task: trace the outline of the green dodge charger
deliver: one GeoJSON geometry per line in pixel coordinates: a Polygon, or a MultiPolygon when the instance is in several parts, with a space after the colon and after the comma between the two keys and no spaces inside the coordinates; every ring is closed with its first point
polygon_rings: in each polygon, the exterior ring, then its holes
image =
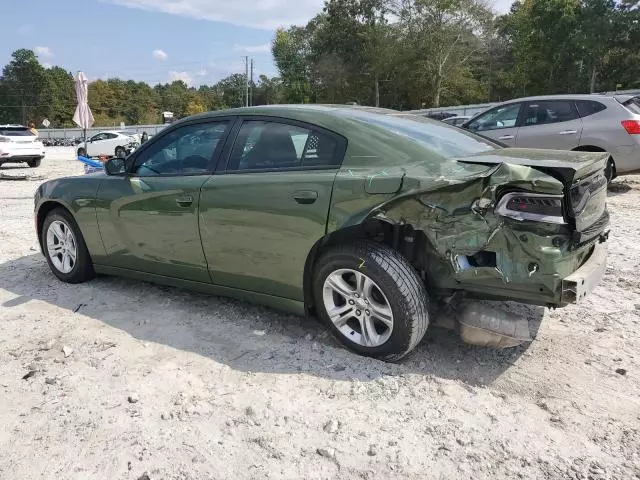
{"type": "MultiPolygon", "coordinates": [[[[483,300],[510,300],[527,304],[559,307],[579,301],[598,284],[605,270],[609,218],[606,208],[606,153],[574,152],[505,148],[485,138],[436,121],[391,110],[347,106],[293,105],[256,107],[206,113],[176,122],[126,158],[107,161],[104,172],[43,182],[35,194],[36,228],[42,251],[53,273],[63,282],[82,283],[99,274],[118,275],[244,299],[302,314],[315,314],[345,346],[359,353],[391,361],[400,359],[420,342],[430,322],[430,304],[441,299],[466,297],[483,300]]],[[[495,322],[480,315],[477,330],[491,331],[495,322]]]]}

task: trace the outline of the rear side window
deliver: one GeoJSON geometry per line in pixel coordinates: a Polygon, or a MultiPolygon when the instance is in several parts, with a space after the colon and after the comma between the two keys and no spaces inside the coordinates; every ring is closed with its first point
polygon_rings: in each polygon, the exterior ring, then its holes
{"type": "Polygon", "coordinates": [[[580,117],[586,117],[593,114],[597,113],[606,109],[606,106],[601,103],[596,101],[584,100],[577,100],[576,104],[580,117]]]}
{"type": "Polygon", "coordinates": [[[573,101],[548,101],[528,102],[526,107],[523,126],[539,125],[556,123],[570,121],[579,118],[578,112],[573,101]]]}
{"type": "Polygon", "coordinates": [[[231,171],[244,170],[257,170],[288,169],[304,167],[310,167],[337,166],[341,160],[337,154],[338,142],[332,136],[310,129],[278,122],[264,121],[245,121],[242,125],[233,148],[227,169],[231,171]]]}
{"type": "Polygon", "coordinates": [[[0,127],[0,136],[33,136],[33,134],[28,128],[24,127],[0,127]]]}

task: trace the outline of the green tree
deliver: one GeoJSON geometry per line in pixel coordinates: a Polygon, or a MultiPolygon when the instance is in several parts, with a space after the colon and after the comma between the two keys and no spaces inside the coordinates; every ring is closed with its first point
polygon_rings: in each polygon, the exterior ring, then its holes
{"type": "Polygon", "coordinates": [[[34,52],[27,49],[20,49],[13,52],[11,61],[3,68],[1,109],[0,114],[4,122],[20,123],[25,124],[31,121],[38,122],[47,115],[48,104],[43,103],[45,99],[45,93],[52,87],[47,77],[45,69],[39,62],[34,52]]]}

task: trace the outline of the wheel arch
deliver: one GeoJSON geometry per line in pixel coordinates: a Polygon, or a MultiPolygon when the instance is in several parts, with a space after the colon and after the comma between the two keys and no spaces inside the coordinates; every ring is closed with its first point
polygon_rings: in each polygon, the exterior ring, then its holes
{"type": "Polygon", "coordinates": [[[386,219],[375,217],[369,217],[361,223],[336,230],[327,234],[318,240],[311,249],[307,257],[304,268],[303,285],[304,307],[308,315],[313,314],[315,305],[312,286],[315,264],[322,252],[333,245],[361,239],[370,239],[386,245],[396,250],[412,264],[424,281],[426,274],[424,270],[425,257],[424,242],[428,242],[423,232],[413,229],[411,225],[402,225],[394,223],[386,219]]]}
{"type": "Polygon", "coordinates": [[[58,208],[62,209],[67,211],[71,216],[75,220],[73,213],[68,207],[61,202],[56,200],[47,200],[38,206],[36,217],[36,228],[38,240],[41,249],[43,248],[42,241],[42,228],[45,220],[48,214],[52,211],[58,208]]]}
{"type": "MultiPolygon", "coordinates": [[[[593,145],[581,145],[575,148],[571,151],[594,152],[607,152],[607,150],[601,147],[593,145]]],[[[609,158],[609,162],[612,170],[610,174],[611,179],[617,177],[615,160],[611,154],[610,154],[609,158]]]]}

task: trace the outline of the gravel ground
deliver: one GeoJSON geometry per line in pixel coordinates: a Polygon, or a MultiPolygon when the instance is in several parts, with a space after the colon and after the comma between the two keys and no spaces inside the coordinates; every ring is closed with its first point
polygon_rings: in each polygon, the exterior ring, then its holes
{"type": "MultiPolygon", "coordinates": [[[[640,229],[640,176],[617,180],[609,196],[612,224],[609,266],[603,284],[581,305],[545,312],[536,341],[529,345],[501,351],[464,345],[453,333],[433,327],[414,353],[397,366],[359,357],[340,348],[314,320],[295,317],[245,303],[105,276],[83,285],[67,285],[55,280],[39,251],[33,228],[33,193],[41,180],[0,182],[0,479],[166,479],[253,478],[554,479],[640,479],[640,229]]],[[[38,173],[49,179],[83,172],[68,149],[51,149],[39,170],[4,165],[2,173],[38,173]]]]}

